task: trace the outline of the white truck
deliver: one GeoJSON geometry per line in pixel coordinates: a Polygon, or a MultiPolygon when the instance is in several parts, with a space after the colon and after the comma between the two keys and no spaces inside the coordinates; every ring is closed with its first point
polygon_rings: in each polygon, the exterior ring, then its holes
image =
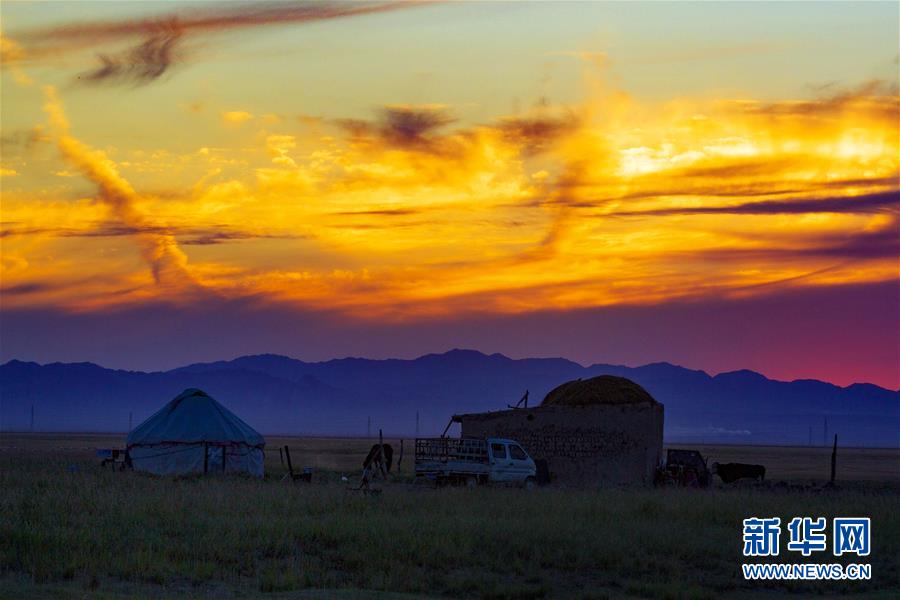
{"type": "Polygon", "coordinates": [[[533,460],[519,443],[513,440],[497,438],[442,438],[417,438],[415,445],[415,471],[417,479],[431,480],[438,484],[462,484],[472,487],[476,485],[490,483],[521,486],[531,489],[536,485],[536,468],[533,460]]]}

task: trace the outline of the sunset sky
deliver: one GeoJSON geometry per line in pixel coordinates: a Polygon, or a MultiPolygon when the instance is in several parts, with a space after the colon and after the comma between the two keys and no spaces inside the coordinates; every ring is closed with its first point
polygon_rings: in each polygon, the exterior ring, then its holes
{"type": "Polygon", "coordinates": [[[635,365],[664,360],[712,373],[748,367],[778,379],[817,378],[845,385],[860,380],[900,388],[900,132],[898,3],[464,3],[2,2],[2,241],[0,359],[81,361],[145,370],[271,351],[313,361],[343,356],[408,357],[462,346],[514,356],[563,356],[585,364],[600,362],[635,365]]]}

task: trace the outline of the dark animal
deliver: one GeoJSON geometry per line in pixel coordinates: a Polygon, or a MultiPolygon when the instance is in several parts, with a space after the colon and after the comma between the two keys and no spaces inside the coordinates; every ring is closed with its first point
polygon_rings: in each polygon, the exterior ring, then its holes
{"type": "Polygon", "coordinates": [[[712,474],[718,474],[722,481],[727,484],[732,483],[740,479],[756,479],[762,482],[765,478],[765,474],[766,468],[762,465],[758,465],[738,463],[712,463],[712,474]]]}
{"type": "Polygon", "coordinates": [[[389,444],[373,444],[368,454],[363,462],[363,468],[366,469],[374,468],[377,472],[383,466],[385,472],[389,473],[391,469],[393,458],[393,447],[389,444]],[[381,446],[382,450],[379,454],[379,446],[381,446]]]}

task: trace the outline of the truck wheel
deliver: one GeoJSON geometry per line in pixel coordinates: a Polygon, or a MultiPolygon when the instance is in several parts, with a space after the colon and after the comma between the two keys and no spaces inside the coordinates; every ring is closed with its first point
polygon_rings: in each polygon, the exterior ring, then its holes
{"type": "Polygon", "coordinates": [[[525,479],[524,484],[524,488],[527,490],[533,490],[537,485],[536,479],[530,476],[525,479]]]}

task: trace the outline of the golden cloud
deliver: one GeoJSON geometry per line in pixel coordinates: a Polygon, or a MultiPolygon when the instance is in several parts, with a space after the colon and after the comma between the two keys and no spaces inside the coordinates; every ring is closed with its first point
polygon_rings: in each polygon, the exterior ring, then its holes
{"type": "Polygon", "coordinates": [[[238,124],[238,125],[253,119],[254,115],[249,112],[241,110],[235,110],[233,111],[223,111],[220,113],[223,121],[232,124],[238,124]]]}
{"type": "Polygon", "coordinates": [[[174,237],[157,231],[139,209],[140,198],[128,182],[120,175],[116,166],[102,151],[92,149],[71,135],[70,127],[55,88],[48,86],[43,89],[46,97],[45,109],[60,152],[70,165],[97,186],[98,197],[108,208],[112,216],[123,226],[133,232],[145,260],[150,267],[156,283],[187,293],[196,283],[187,270],[187,257],[180,249],[174,237]]]}
{"type": "MultiPolygon", "coordinates": [[[[501,117],[483,125],[459,126],[447,106],[385,106],[371,119],[322,121],[298,134],[288,123],[266,123],[279,131],[258,131],[256,148],[204,148],[184,157],[157,154],[157,160],[199,169],[197,180],[165,195],[135,192],[108,157],[73,138],[52,92],[47,107],[68,170],[79,172],[96,186],[105,214],[88,204],[79,207],[84,220],[68,223],[71,206],[49,206],[15,196],[3,209],[16,223],[11,256],[22,259],[3,273],[11,286],[65,279],[58,266],[39,265],[28,243],[50,248],[92,247],[101,238],[118,248],[134,237],[147,264],[176,291],[201,286],[224,296],[280,300],[372,318],[401,318],[466,311],[508,312],[656,302],[673,298],[759,294],[775,288],[879,281],[896,278],[900,142],[897,95],[883,84],[873,83],[819,99],[762,102],[751,99],[689,100],[644,105],[618,92],[600,93],[578,107],[540,108],[529,114],[501,117]],[[118,229],[97,224],[112,217],[118,229]],[[61,233],[60,227],[79,230],[79,236],[61,233]]],[[[77,268],[86,277],[104,273],[90,306],[135,302],[153,289],[126,260],[96,257],[77,268]],[[117,284],[124,293],[108,293],[117,284]]],[[[70,293],[26,286],[10,302],[74,302],[70,293]]],[[[130,161],[135,170],[155,155],[149,152],[130,161]]],[[[233,122],[251,123],[250,112],[237,111],[233,122]]]]}

